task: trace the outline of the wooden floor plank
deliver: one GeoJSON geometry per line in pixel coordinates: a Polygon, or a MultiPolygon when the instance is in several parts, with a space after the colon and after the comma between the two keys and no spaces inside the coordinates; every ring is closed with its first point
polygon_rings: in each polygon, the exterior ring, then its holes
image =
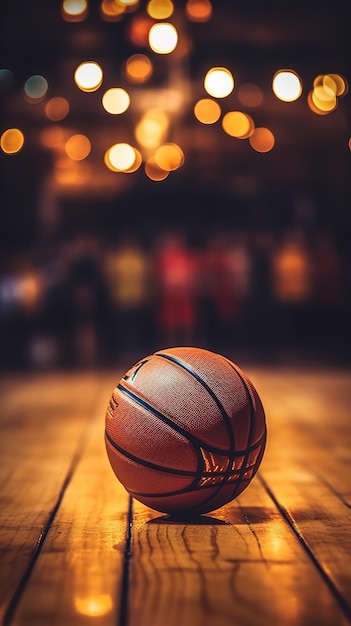
{"type": "Polygon", "coordinates": [[[265,484],[291,523],[340,599],[346,613],[351,617],[351,509],[350,505],[351,477],[347,469],[350,460],[351,438],[351,428],[349,415],[350,377],[348,373],[328,374],[319,377],[305,372],[303,376],[295,373],[294,377],[281,377],[279,385],[265,381],[266,409],[271,426],[269,440],[261,474],[265,484]]]}
{"type": "Polygon", "coordinates": [[[102,626],[248,626],[318,626],[351,626],[349,599],[351,595],[349,554],[351,550],[349,451],[351,447],[349,416],[349,373],[258,368],[247,371],[261,396],[267,414],[268,442],[260,473],[237,500],[194,523],[176,523],[136,502],[132,538],[128,554],[128,497],[109,466],[103,442],[104,414],[108,400],[119,375],[108,373],[34,377],[29,380],[0,380],[2,403],[2,471],[0,479],[0,516],[3,559],[0,571],[0,596],[3,601],[3,614],[8,615],[9,601],[32,560],[40,540],[40,551],[6,626],[77,626],[93,623],[102,626]],[[129,579],[124,564],[130,564],[129,579]]]}
{"type": "Polygon", "coordinates": [[[257,479],[237,501],[203,518],[202,524],[172,523],[137,503],[132,550],[132,566],[129,605],[130,618],[129,626],[160,626],[164,624],[188,626],[267,626],[273,624],[317,626],[345,626],[348,622],[331,592],[294,534],[257,479]]]}
{"type": "Polygon", "coordinates": [[[6,384],[2,380],[1,427],[0,519],[1,537],[0,599],[1,615],[6,614],[11,600],[34,556],[50,516],[58,500],[65,481],[84,442],[86,427],[90,420],[93,406],[101,383],[96,375],[70,376],[65,375],[17,377],[6,384]]]}
{"type": "Polygon", "coordinates": [[[95,408],[95,418],[88,445],[64,496],[60,507],[50,528],[41,552],[14,617],[13,626],[61,626],[65,624],[83,625],[93,623],[102,626],[115,626],[120,610],[120,597],[126,536],[129,497],[115,477],[109,465],[104,445],[104,414],[114,383],[108,375],[95,408]]]}

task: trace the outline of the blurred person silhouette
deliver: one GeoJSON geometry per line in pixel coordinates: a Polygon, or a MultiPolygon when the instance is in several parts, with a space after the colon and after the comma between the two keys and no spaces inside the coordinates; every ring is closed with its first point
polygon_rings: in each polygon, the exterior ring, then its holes
{"type": "Polygon", "coordinates": [[[245,344],[244,331],[245,311],[251,287],[251,263],[247,239],[244,233],[227,234],[217,233],[209,238],[204,255],[202,281],[206,334],[209,346],[215,349],[224,349],[245,344]]]}
{"type": "Polygon", "coordinates": [[[116,245],[110,246],[105,254],[104,263],[104,276],[107,289],[108,305],[108,335],[106,343],[109,347],[108,351],[112,361],[120,358],[134,360],[143,356],[143,352],[149,347],[150,335],[149,292],[150,288],[149,259],[136,235],[126,234],[116,245]]]}
{"type": "Polygon", "coordinates": [[[275,343],[276,337],[273,329],[274,321],[273,309],[274,310],[271,273],[272,257],[274,246],[274,237],[272,232],[268,230],[261,230],[252,234],[250,242],[251,268],[251,286],[250,290],[246,316],[246,333],[249,338],[250,347],[257,358],[264,361],[270,361],[275,355],[275,343]]]}
{"type": "Polygon", "coordinates": [[[154,291],[153,306],[159,341],[164,347],[170,347],[178,345],[192,345],[196,339],[196,334],[195,330],[198,323],[198,256],[186,241],[185,235],[181,232],[174,231],[162,235],[156,243],[153,260],[154,291]]]}
{"type": "Polygon", "coordinates": [[[335,239],[332,234],[326,231],[319,231],[314,238],[313,254],[315,291],[315,312],[314,321],[316,333],[316,348],[318,352],[324,351],[329,355],[339,356],[345,350],[350,337],[346,301],[346,288],[345,261],[336,244],[335,239]]]}
{"type": "Polygon", "coordinates": [[[101,264],[101,256],[98,242],[96,238],[90,235],[81,235],[72,241],[67,251],[67,283],[70,321],[71,347],[72,347],[71,364],[81,366],[94,366],[99,363],[102,353],[102,341],[101,328],[105,312],[106,299],[105,288],[101,264]]]}
{"type": "Polygon", "coordinates": [[[37,313],[36,322],[30,346],[30,357],[33,367],[50,367],[65,364],[68,352],[68,342],[69,314],[66,279],[66,263],[64,249],[52,244],[48,246],[38,246],[34,253],[36,268],[42,285],[40,303],[37,313]]]}
{"type": "Polygon", "coordinates": [[[2,269],[0,280],[0,312],[1,334],[1,352],[3,363],[7,368],[16,369],[26,368],[31,364],[29,356],[31,342],[42,297],[42,283],[40,276],[32,262],[29,255],[20,255],[7,259],[2,269]]]}
{"type": "Polygon", "coordinates": [[[313,294],[313,261],[311,253],[307,244],[305,235],[302,230],[296,228],[284,232],[278,244],[272,252],[272,287],[275,304],[275,321],[274,325],[279,349],[287,350],[288,356],[292,356],[296,351],[301,350],[306,353],[312,344],[311,309],[313,294]]]}

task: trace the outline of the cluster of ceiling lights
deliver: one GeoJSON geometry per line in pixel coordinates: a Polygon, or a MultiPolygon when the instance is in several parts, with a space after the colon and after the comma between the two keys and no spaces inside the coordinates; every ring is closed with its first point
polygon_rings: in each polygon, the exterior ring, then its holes
{"type": "MultiPolygon", "coordinates": [[[[114,143],[105,150],[103,160],[107,168],[113,172],[133,173],[143,166],[146,174],[151,180],[160,181],[182,166],[185,160],[183,149],[175,143],[168,140],[173,112],[156,105],[144,107],[134,128],[136,146],[125,142],[114,143]]],[[[271,151],[276,141],[271,129],[257,126],[250,114],[240,110],[223,111],[220,102],[234,92],[235,78],[227,67],[210,67],[203,79],[204,97],[192,104],[194,117],[200,123],[206,125],[214,124],[220,121],[222,129],[226,134],[237,139],[247,139],[254,150],[262,153],[271,151]]],[[[145,14],[135,21],[130,37],[134,44],[146,47],[156,55],[171,55],[178,47],[179,35],[176,26],[169,21],[175,10],[172,0],[148,0],[145,14]]],[[[317,77],[307,98],[308,105],[314,113],[325,115],[335,110],[339,99],[347,93],[348,87],[346,79],[338,74],[324,74],[317,77]]],[[[89,138],[79,133],[67,137],[59,126],[43,130],[41,134],[42,145],[56,150],[63,145],[65,156],[74,161],[81,161],[87,158],[92,148],[89,138]]],[[[124,61],[121,71],[126,82],[137,87],[147,84],[154,72],[154,62],[147,54],[137,52],[124,61]]],[[[275,96],[283,102],[293,102],[302,96],[303,86],[301,78],[293,69],[276,71],[272,81],[272,89],[275,96]]],[[[100,89],[104,81],[104,70],[96,61],[86,60],[79,64],[74,73],[74,81],[77,88],[83,92],[94,92],[100,89]]],[[[127,112],[133,99],[133,88],[117,86],[106,89],[101,98],[101,106],[109,115],[121,115],[127,112]]],[[[139,0],[102,0],[100,7],[100,17],[107,21],[117,21],[139,8],[139,0]]],[[[33,75],[26,80],[23,89],[23,96],[27,102],[33,104],[45,101],[49,88],[48,80],[40,75],[33,75]]],[[[213,9],[210,0],[187,0],[185,7],[185,17],[195,22],[206,22],[211,18],[213,9]]],[[[68,116],[70,109],[69,101],[64,96],[55,96],[45,102],[45,116],[52,122],[60,122],[68,116]]],[[[7,128],[0,137],[0,148],[7,154],[16,154],[24,147],[24,133],[18,128],[7,128]]],[[[82,22],[87,16],[89,8],[87,0],[64,0],[61,7],[63,18],[68,21],[82,22]]],[[[263,91],[255,84],[243,84],[237,90],[238,100],[248,108],[258,107],[264,99],[263,91]]],[[[6,69],[0,71],[0,85],[11,85],[11,71],[6,69]]],[[[170,107],[181,108],[184,104],[181,94],[175,90],[170,107]]],[[[142,100],[138,90],[138,101],[142,100]]]]}

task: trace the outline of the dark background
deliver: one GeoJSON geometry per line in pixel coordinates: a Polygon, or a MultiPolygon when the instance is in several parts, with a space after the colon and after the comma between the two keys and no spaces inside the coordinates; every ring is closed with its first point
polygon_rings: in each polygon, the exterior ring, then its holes
{"type": "MultiPolygon", "coordinates": [[[[132,234],[136,236],[148,258],[153,258],[154,246],[164,231],[183,234],[188,248],[203,256],[213,234],[243,234],[256,272],[252,280],[250,300],[246,302],[244,322],[232,333],[236,320],[222,339],[191,335],[194,343],[255,359],[297,358],[344,364],[349,361],[350,267],[350,183],[351,155],[348,143],[351,135],[350,93],[339,99],[337,110],[319,117],[307,106],[307,96],[317,75],[332,72],[341,74],[348,84],[351,79],[350,62],[349,9],[339,2],[213,2],[213,17],[208,23],[193,23],[183,17],[185,2],[176,2],[175,18],[190,44],[188,56],[175,60],[151,53],[155,71],[148,88],[156,91],[168,84],[170,73],[176,68],[186,82],[188,99],[171,126],[169,139],[180,144],[185,154],[184,166],[160,183],[149,180],[141,168],[132,175],[113,173],[105,168],[102,155],[109,145],[132,134],[136,113],[132,106],[124,115],[111,117],[103,111],[100,101],[104,89],[115,85],[127,87],[120,66],[130,54],[149,51],[130,42],[131,22],[145,11],[145,2],[118,22],[108,23],[101,20],[98,1],[89,2],[89,14],[82,23],[67,23],[61,17],[61,2],[7,3],[1,10],[1,66],[13,72],[14,84],[1,94],[1,131],[18,126],[25,134],[25,145],[17,155],[0,154],[1,182],[1,215],[0,230],[2,297],[1,312],[3,352],[2,368],[85,365],[70,354],[63,358],[29,356],[31,343],[39,335],[43,317],[40,309],[20,311],[5,282],[44,268],[50,274],[48,258],[71,258],[68,248],[84,235],[93,240],[98,249],[97,264],[101,266],[104,250],[132,234]],[[259,276],[258,243],[265,236],[268,250],[264,260],[268,263],[288,232],[300,235],[312,257],[320,234],[331,236],[341,267],[339,296],[325,308],[315,295],[303,305],[304,313],[298,320],[292,309],[280,333],[273,332],[285,314],[276,300],[267,315],[260,303],[269,295],[259,276]],[[277,140],[271,153],[255,153],[246,141],[236,140],[224,134],[219,125],[203,126],[194,119],[193,106],[205,94],[201,83],[208,67],[221,64],[231,69],[236,81],[234,92],[220,103],[224,112],[233,109],[247,110],[258,126],[268,126],[277,140]],[[69,132],[88,135],[93,148],[84,165],[82,182],[71,186],[55,183],[55,154],[40,143],[40,132],[51,125],[60,125],[69,132]],[[60,94],[70,102],[70,114],[61,123],[49,122],[44,113],[45,101],[32,105],[23,98],[23,83],[32,74],[43,74],[50,84],[47,99],[60,94]],[[271,90],[273,73],[282,68],[294,69],[303,81],[303,95],[294,103],[279,102],[271,90]],[[73,83],[73,71],[83,60],[96,60],[104,69],[104,85],[96,92],[84,95],[73,83]],[[237,100],[237,89],[244,83],[255,83],[264,94],[263,104],[254,110],[245,109],[237,100]]],[[[157,348],[160,344],[154,300],[143,317],[147,341],[139,343],[139,351],[157,348]]],[[[111,363],[111,354],[104,316],[101,312],[96,317],[97,329],[105,329],[102,352],[87,360],[88,365],[111,363]]],[[[57,320],[50,333],[59,337],[64,324],[57,320]]],[[[68,306],[63,315],[67,328],[72,311],[68,306]]],[[[220,326],[219,319],[206,323],[220,326]]]]}

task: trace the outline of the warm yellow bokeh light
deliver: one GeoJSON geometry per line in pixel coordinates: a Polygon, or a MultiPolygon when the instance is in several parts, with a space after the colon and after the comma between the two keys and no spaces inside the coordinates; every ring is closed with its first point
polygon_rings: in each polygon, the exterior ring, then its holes
{"type": "Polygon", "coordinates": [[[312,90],[311,97],[313,104],[320,110],[326,112],[332,112],[337,106],[337,98],[335,94],[331,89],[326,87],[322,85],[318,85],[312,90]]]}
{"type": "Polygon", "coordinates": [[[156,164],[162,169],[166,171],[174,171],[178,169],[183,165],[184,161],[184,154],[181,148],[177,144],[173,143],[166,143],[159,147],[156,151],[154,155],[154,159],[156,164]]]}
{"type": "Polygon", "coordinates": [[[9,128],[2,133],[0,140],[0,146],[3,151],[7,154],[15,154],[19,152],[22,148],[24,144],[24,136],[22,132],[17,128],[9,128]]]}
{"type": "Polygon", "coordinates": [[[245,83],[238,88],[237,95],[238,99],[242,105],[253,108],[260,106],[263,103],[264,97],[262,90],[256,85],[252,83],[245,83]]]}
{"type": "Polygon", "coordinates": [[[136,126],[135,131],[135,136],[139,144],[146,149],[153,149],[159,146],[164,140],[167,134],[169,126],[169,118],[164,111],[157,109],[151,109],[146,111],[136,126]]]}
{"type": "Polygon", "coordinates": [[[338,74],[332,73],[334,74],[328,74],[327,76],[331,78],[334,82],[336,86],[336,88],[335,95],[339,97],[343,96],[347,93],[348,89],[348,84],[345,78],[342,76],[338,74]]]}
{"type": "Polygon", "coordinates": [[[204,80],[204,87],[208,94],[214,97],[218,98],[222,98],[226,97],[233,91],[234,87],[234,79],[231,73],[227,68],[221,67],[214,67],[209,70],[206,74],[204,80]]]}
{"type": "Polygon", "coordinates": [[[312,112],[321,116],[326,115],[328,115],[329,111],[323,111],[317,107],[314,103],[312,99],[312,95],[313,91],[310,91],[307,97],[307,102],[308,106],[312,112]]]}
{"type": "Polygon", "coordinates": [[[39,75],[34,75],[27,79],[24,85],[24,90],[25,94],[30,100],[34,100],[39,101],[46,95],[48,88],[48,82],[43,76],[39,75]]]}
{"type": "Polygon", "coordinates": [[[122,6],[129,7],[137,7],[139,3],[139,0],[115,0],[116,3],[122,6]]]}
{"type": "Polygon", "coordinates": [[[255,129],[253,133],[249,138],[249,142],[252,148],[256,151],[261,153],[265,153],[271,151],[275,144],[275,139],[273,133],[268,129],[264,127],[260,127],[255,129]]]}
{"type": "Polygon", "coordinates": [[[88,4],[86,0],[65,0],[62,4],[62,15],[65,20],[70,22],[74,21],[78,22],[83,20],[87,16],[88,10],[88,4]]]}
{"type": "Polygon", "coordinates": [[[148,38],[150,47],[155,53],[160,54],[169,54],[176,48],[178,40],[178,34],[176,28],[172,23],[157,23],[153,25],[150,29],[148,38]]]}
{"type": "Polygon", "coordinates": [[[163,20],[161,19],[168,19],[172,15],[174,10],[174,6],[172,0],[149,0],[146,9],[149,16],[155,19],[163,20]]]}
{"type": "Polygon", "coordinates": [[[100,14],[101,18],[105,21],[118,21],[123,18],[126,11],[126,7],[118,4],[113,0],[102,0],[100,7],[100,14]]]}
{"type": "Polygon", "coordinates": [[[170,172],[164,170],[157,165],[154,158],[149,158],[145,164],[145,172],[149,179],[153,181],[158,182],[165,180],[169,176],[170,172]]]}
{"type": "Polygon", "coordinates": [[[327,91],[332,92],[335,96],[339,97],[343,96],[347,92],[348,86],[346,80],[341,75],[337,74],[323,74],[316,76],[313,82],[313,88],[319,87],[323,87],[327,91]]]}
{"type": "Polygon", "coordinates": [[[69,158],[75,161],[79,161],[85,159],[89,154],[91,150],[91,144],[89,139],[85,135],[79,134],[75,134],[70,137],[67,141],[65,145],[65,151],[69,158]]]}
{"type": "Polygon", "coordinates": [[[60,121],[64,119],[68,115],[69,111],[69,103],[65,98],[61,97],[54,97],[49,100],[46,104],[45,109],[46,116],[52,121],[60,121]]]}
{"type": "Polygon", "coordinates": [[[194,115],[201,123],[206,124],[212,124],[218,121],[220,117],[221,113],[221,108],[219,104],[215,101],[209,98],[205,98],[200,100],[195,104],[194,109],[194,115]]]}
{"type": "Polygon", "coordinates": [[[93,596],[76,596],[75,601],[75,607],[78,613],[85,616],[92,617],[97,617],[105,615],[111,611],[113,607],[113,604],[111,596],[107,594],[101,594],[93,596]]]}
{"type": "Polygon", "coordinates": [[[136,152],[134,148],[129,144],[125,143],[117,143],[110,147],[107,152],[105,156],[105,164],[106,162],[106,158],[111,165],[114,171],[124,172],[130,169],[134,165],[136,158],[136,152]]]}
{"type": "Polygon", "coordinates": [[[208,0],[188,0],[185,7],[186,17],[187,15],[188,19],[194,22],[206,22],[210,20],[212,16],[213,8],[211,2],[208,0]]]}
{"type": "Polygon", "coordinates": [[[142,156],[139,150],[128,144],[125,144],[129,147],[125,154],[126,159],[124,164],[128,165],[128,163],[132,161],[132,154],[129,149],[130,147],[134,153],[134,159],[131,165],[128,167],[121,168],[116,166],[116,163],[119,164],[121,163],[121,156],[122,152],[120,149],[118,152],[115,150],[115,146],[111,146],[105,153],[104,158],[104,162],[107,168],[114,172],[125,173],[132,173],[138,170],[142,163],[142,156]],[[118,160],[115,160],[117,156],[118,160]]]}
{"type": "Polygon", "coordinates": [[[130,104],[130,97],[127,91],[121,88],[111,88],[105,92],[102,98],[102,104],[105,110],[111,114],[121,114],[125,112],[128,108],[130,104]]]}
{"type": "Polygon", "coordinates": [[[351,138],[350,136],[348,143],[348,147],[351,152],[351,138]]]}
{"type": "Polygon", "coordinates": [[[142,54],[135,54],[128,58],[125,64],[124,72],[126,77],[130,82],[142,84],[146,82],[151,76],[153,71],[153,67],[151,61],[146,55],[142,54]]]}
{"type": "Polygon", "coordinates": [[[92,92],[97,90],[101,86],[103,78],[103,73],[101,68],[96,62],[92,61],[87,61],[79,65],[75,71],[74,75],[74,79],[77,85],[82,91],[87,92],[92,92]]]}
{"type": "Polygon", "coordinates": [[[140,151],[133,147],[134,152],[135,154],[135,158],[134,163],[127,169],[123,171],[126,173],[133,173],[139,169],[142,164],[143,160],[140,151]]]}
{"type": "Polygon", "coordinates": [[[300,78],[297,73],[291,70],[280,70],[274,74],[272,85],[272,89],[276,97],[281,100],[285,102],[292,102],[296,100],[301,96],[302,92],[302,82],[300,78]]]}
{"type": "Polygon", "coordinates": [[[230,111],[223,117],[222,124],[223,130],[229,135],[241,139],[245,139],[249,137],[253,134],[255,126],[252,118],[248,115],[240,111],[230,111]]]}

